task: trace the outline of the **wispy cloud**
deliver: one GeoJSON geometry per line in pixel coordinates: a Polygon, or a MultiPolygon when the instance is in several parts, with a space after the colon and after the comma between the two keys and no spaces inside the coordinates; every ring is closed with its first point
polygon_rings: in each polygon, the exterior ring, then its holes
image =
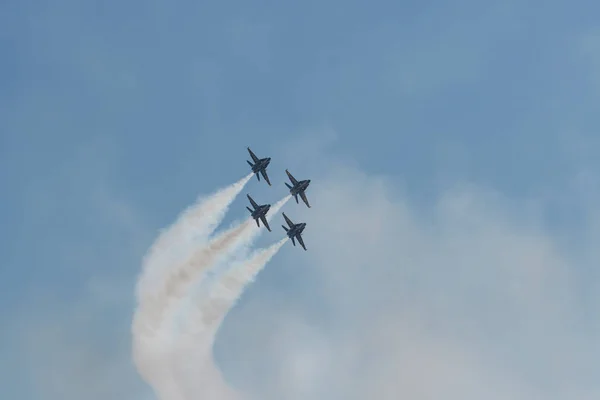
{"type": "MultiPolygon", "coordinates": [[[[321,161],[309,192],[313,209],[291,204],[287,213],[297,222],[308,222],[304,237],[310,251],[304,252],[287,244],[260,276],[225,322],[217,340],[216,361],[231,386],[257,398],[347,398],[352,399],[414,397],[549,399],[590,399],[600,391],[596,382],[599,320],[595,314],[585,312],[598,298],[580,281],[593,259],[598,229],[584,230],[577,256],[559,240],[561,231],[548,231],[526,202],[504,199],[503,195],[465,184],[444,192],[431,207],[413,202],[388,179],[369,175],[344,163],[321,161]]],[[[145,399],[149,392],[137,378],[129,360],[128,325],[131,314],[116,313],[126,295],[133,298],[133,281],[129,286],[104,278],[98,265],[98,275],[72,306],[50,300],[34,314],[25,310],[10,330],[24,332],[19,338],[36,392],[50,399],[125,397],[145,399]],[[107,312],[118,320],[99,317],[107,312]],[[100,340],[108,334],[110,342],[100,340]]],[[[125,206],[111,207],[110,215],[121,215],[125,206]]],[[[598,215],[595,208],[580,210],[588,215],[598,215]]],[[[187,357],[182,353],[180,360],[183,367],[187,357]]]]}
{"type": "MultiPolygon", "coordinates": [[[[546,231],[537,218],[528,218],[526,207],[475,187],[462,187],[444,194],[431,210],[411,203],[385,181],[342,167],[336,172],[320,178],[321,185],[310,193],[315,205],[309,212],[298,208],[293,212],[308,223],[305,238],[311,252],[290,252],[274,261],[270,271],[294,269],[280,285],[293,288],[295,276],[308,275],[319,283],[309,289],[317,307],[286,297],[285,290],[277,290],[276,307],[266,303],[242,316],[247,324],[234,323],[244,344],[262,348],[258,353],[251,350],[235,355],[224,351],[225,372],[234,359],[251,357],[251,366],[270,360],[267,374],[272,374],[272,385],[254,388],[260,398],[335,398],[339,396],[352,399],[411,397],[550,399],[584,398],[600,392],[592,377],[599,367],[591,350],[598,347],[597,332],[582,313],[588,293],[580,292],[582,261],[573,259],[559,246],[555,233],[546,231]],[[257,311],[267,314],[274,330],[267,335],[251,321],[257,311]],[[307,323],[305,314],[326,315],[326,321],[307,323]]],[[[257,375],[248,369],[245,374],[257,375]]]]}

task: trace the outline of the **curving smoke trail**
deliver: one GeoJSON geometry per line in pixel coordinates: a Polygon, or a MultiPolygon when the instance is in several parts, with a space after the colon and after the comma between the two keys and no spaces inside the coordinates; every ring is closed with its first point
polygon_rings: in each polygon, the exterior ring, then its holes
{"type": "MultiPolygon", "coordinates": [[[[252,218],[221,233],[209,241],[209,237],[224,217],[230,205],[253,175],[249,174],[239,181],[206,198],[201,199],[182,213],[173,225],[162,232],[150,249],[143,261],[142,271],[136,286],[137,306],[132,325],[132,355],[139,373],[153,388],[160,400],[183,400],[201,395],[221,400],[236,397],[223,381],[219,371],[212,361],[211,348],[216,327],[205,340],[200,340],[195,343],[184,339],[198,336],[185,333],[182,338],[175,338],[171,317],[178,306],[208,269],[237,254],[246,254],[249,248],[265,228],[256,226],[252,218]],[[194,374],[191,380],[186,379],[186,369],[194,374]],[[194,390],[189,392],[191,382],[194,390]]],[[[222,301],[221,297],[208,297],[203,313],[210,314],[222,301]]],[[[267,217],[268,222],[292,196],[288,195],[272,206],[267,217]]],[[[263,259],[257,256],[267,253],[261,252],[242,265],[253,265],[263,259]]],[[[191,329],[196,326],[193,319],[188,325],[191,329]]],[[[224,316],[228,309],[220,308],[224,316]]],[[[230,308],[236,300],[232,298],[230,308]]],[[[226,282],[234,278],[227,278],[226,282]]]]}
{"type": "MultiPolygon", "coordinates": [[[[206,244],[201,246],[184,262],[171,267],[161,284],[156,286],[151,296],[147,296],[140,301],[134,319],[134,337],[138,337],[142,334],[149,335],[155,334],[159,328],[165,323],[166,314],[189,293],[191,287],[210,267],[231,256],[240,248],[245,252],[254,241],[265,229],[254,225],[253,220],[249,220],[224,232],[206,244]]],[[[288,195],[274,205],[270,214],[268,214],[267,220],[270,221],[292,196],[288,195]]]]}
{"type": "MultiPolygon", "coordinates": [[[[152,307],[152,311],[155,320],[164,321],[164,314],[182,301],[190,292],[193,285],[197,283],[204,273],[221,262],[231,258],[238,252],[245,252],[264,231],[265,227],[257,227],[251,218],[244,222],[227,230],[197,249],[184,263],[171,267],[169,274],[165,280],[162,291],[158,292],[149,303],[152,307]]],[[[267,217],[267,221],[271,221],[291,197],[288,195],[273,205],[272,210],[267,217]]]]}
{"type": "Polygon", "coordinates": [[[200,325],[207,329],[212,339],[221,324],[227,313],[235,304],[247,286],[254,282],[257,276],[271,259],[281,248],[289,238],[286,237],[266,248],[258,250],[250,257],[246,260],[236,264],[223,274],[214,284],[206,300],[202,302],[197,306],[200,313],[202,322],[200,325]]]}
{"type": "Polygon", "coordinates": [[[187,400],[188,396],[184,393],[182,382],[175,374],[175,370],[172,360],[172,345],[169,338],[161,338],[156,336],[149,338],[141,336],[133,341],[132,352],[133,358],[139,374],[153,389],[158,399],[163,400],[187,400]]]}
{"type": "MultiPolygon", "coordinates": [[[[218,329],[227,313],[235,304],[245,289],[283,245],[287,241],[287,237],[267,248],[257,251],[245,261],[239,262],[222,274],[212,286],[207,295],[197,306],[194,313],[188,316],[188,323],[177,340],[169,343],[166,352],[161,352],[164,348],[156,342],[149,343],[152,355],[157,355],[151,364],[154,374],[148,381],[153,383],[157,393],[168,393],[168,397],[159,397],[165,400],[176,400],[180,398],[194,398],[198,395],[216,400],[240,399],[240,396],[227,386],[212,358],[212,347],[218,329]]],[[[205,258],[206,265],[210,265],[210,260],[205,258]]]]}
{"type": "MultiPolygon", "coordinates": [[[[142,272],[136,285],[137,302],[138,304],[133,324],[134,338],[142,334],[150,335],[156,332],[162,320],[161,313],[164,294],[170,290],[169,283],[173,281],[166,278],[166,274],[173,274],[170,269],[180,259],[185,257],[194,241],[208,236],[223,218],[230,205],[253,175],[249,174],[239,181],[198,202],[183,212],[172,226],[162,232],[148,252],[143,261],[142,272]]],[[[232,229],[216,239],[212,247],[218,247],[230,240],[235,233],[232,229]]]]}
{"type": "Polygon", "coordinates": [[[134,319],[134,326],[138,334],[144,332],[150,336],[162,327],[169,331],[171,326],[167,317],[173,315],[172,311],[179,301],[185,297],[191,286],[204,272],[217,262],[239,241],[239,237],[247,230],[252,228],[251,221],[247,221],[222,233],[195,251],[185,263],[173,267],[162,283],[159,290],[139,304],[134,319]]]}
{"type": "Polygon", "coordinates": [[[163,280],[167,268],[174,264],[187,258],[195,243],[202,242],[215,230],[224,217],[230,205],[252,177],[252,172],[235,183],[222,189],[207,197],[200,197],[195,204],[189,207],[179,215],[175,223],[161,233],[149,250],[142,263],[142,273],[138,280],[136,287],[136,296],[139,302],[153,295],[163,280]]]}
{"type": "MultiPolygon", "coordinates": [[[[172,332],[164,326],[165,296],[171,289],[173,280],[165,279],[164,275],[170,272],[166,269],[179,264],[179,260],[187,258],[195,242],[204,240],[213,232],[224,217],[228,208],[253,175],[249,173],[246,177],[206,198],[202,199],[182,213],[174,224],[162,232],[150,249],[143,261],[142,271],[136,286],[137,307],[132,324],[132,355],[139,373],[155,390],[160,399],[169,400],[185,399],[181,389],[181,383],[174,374],[171,363],[173,344],[172,332]]],[[[211,243],[210,249],[224,248],[235,236],[235,230],[231,229],[211,243]]]]}
{"type": "Polygon", "coordinates": [[[266,248],[256,251],[251,257],[230,267],[212,286],[208,293],[197,303],[193,313],[188,315],[189,323],[178,340],[175,371],[186,382],[181,388],[193,398],[197,397],[218,400],[241,399],[240,395],[228,387],[220,372],[216,366],[212,356],[212,349],[216,335],[225,317],[241,296],[245,288],[249,286],[260,272],[285,243],[289,239],[285,238],[266,248]]]}

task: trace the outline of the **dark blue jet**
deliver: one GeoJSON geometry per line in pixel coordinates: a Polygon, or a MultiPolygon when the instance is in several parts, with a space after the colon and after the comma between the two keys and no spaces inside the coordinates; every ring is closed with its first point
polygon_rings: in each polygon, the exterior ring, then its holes
{"type": "Polygon", "coordinates": [[[306,248],[301,235],[306,226],[306,223],[301,223],[295,224],[283,213],[282,213],[285,220],[289,227],[288,228],[282,225],[283,229],[286,231],[287,235],[292,241],[292,242],[295,247],[295,240],[296,238],[302,247],[306,252],[306,248]]]}
{"type": "Polygon", "coordinates": [[[272,205],[268,205],[270,204],[259,205],[247,194],[249,200],[254,209],[253,210],[248,207],[246,207],[250,212],[252,217],[256,222],[260,228],[259,218],[263,222],[264,226],[271,232],[269,225],[266,219],[266,215],[272,205]]]}
{"type": "Polygon", "coordinates": [[[259,173],[261,174],[270,187],[271,184],[266,171],[267,166],[270,164],[271,158],[268,157],[260,159],[253,153],[249,147],[247,149],[254,163],[247,160],[247,163],[251,166],[252,170],[256,175],[258,180],[260,181],[260,177],[259,173]]]}
{"type": "Polygon", "coordinates": [[[309,180],[305,180],[299,181],[295,179],[286,168],[286,172],[293,186],[291,186],[287,183],[284,184],[289,188],[291,196],[292,194],[298,204],[298,194],[300,196],[309,209],[310,207],[309,203],[305,194],[305,191],[308,187],[311,181],[309,180]]]}

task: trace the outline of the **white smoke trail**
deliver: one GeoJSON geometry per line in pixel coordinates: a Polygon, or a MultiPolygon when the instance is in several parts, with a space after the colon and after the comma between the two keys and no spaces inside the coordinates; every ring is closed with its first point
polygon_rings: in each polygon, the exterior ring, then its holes
{"type": "Polygon", "coordinates": [[[179,215],[175,223],[161,233],[144,258],[142,268],[142,273],[136,286],[136,295],[139,302],[154,293],[163,280],[167,268],[176,263],[188,257],[194,243],[206,240],[223,219],[230,205],[254,174],[250,173],[239,181],[218,191],[212,195],[199,198],[195,204],[189,207],[179,215]]]}
{"type": "Polygon", "coordinates": [[[229,311],[236,303],[246,287],[253,282],[259,273],[286,242],[285,238],[267,248],[259,250],[246,260],[238,263],[226,271],[212,287],[207,295],[197,306],[194,313],[189,316],[190,322],[177,342],[177,357],[174,363],[178,374],[186,384],[182,388],[188,393],[193,393],[193,398],[209,398],[214,400],[239,399],[240,396],[228,387],[212,357],[212,349],[217,331],[229,311]],[[210,375],[210,379],[204,378],[210,375]]]}
{"type": "MultiPolygon", "coordinates": [[[[146,303],[151,304],[155,320],[163,321],[165,312],[179,303],[191,291],[191,286],[197,283],[198,279],[212,267],[229,257],[239,249],[247,250],[258,236],[263,232],[265,228],[256,226],[252,218],[224,232],[196,250],[187,261],[180,265],[172,267],[163,285],[163,290],[146,303]]],[[[269,222],[279,211],[292,196],[288,195],[276,203],[266,218],[269,222]]]]}
{"type": "Polygon", "coordinates": [[[256,251],[247,261],[240,263],[229,270],[218,280],[212,290],[208,302],[200,307],[203,315],[208,327],[216,331],[222,322],[227,313],[235,304],[242,294],[244,289],[254,281],[259,273],[288,240],[287,236],[274,244],[264,249],[256,251]]]}
{"type": "Polygon", "coordinates": [[[248,220],[228,230],[201,247],[183,264],[174,268],[172,273],[168,276],[164,285],[164,290],[153,299],[152,306],[152,312],[155,320],[159,320],[163,323],[172,323],[175,316],[176,309],[190,292],[193,286],[212,267],[225,259],[232,249],[239,245],[241,236],[249,229],[252,228],[252,220],[248,220]]]}
{"type": "MultiPolygon", "coordinates": [[[[136,285],[137,308],[133,318],[132,329],[133,342],[132,347],[132,355],[139,373],[153,388],[160,399],[169,400],[185,399],[173,374],[171,360],[173,344],[172,333],[162,325],[164,313],[164,298],[173,287],[177,288],[176,280],[180,277],[165,281],[161,279],[161,275],[168,271],[164,270],[181,258],[186,257],[194,242],[208,237],[220,223],[230,205],[253,175],[249,174],[238,182],[219,191],[210,197],[202,199],[182,213],[173,225],[161,233],[143,260],[142,273],[136,285]]],[[[212,242],[211,250],[218,250],[226,246],[238,233],[235,229],[231,229],[212,242]]]]}
{"type": "Polygon", "coordinates": [[[133,342],[132,351],[133,358],[139,374],[145,381],[151,385],[158,399],[163,400],[186,400],[182,387],[181,381],[175,376],[172,361],[172,345],[169,338],[160,338],[155,336],[150,338],[138,335],[133,342]]]}
{"type": "MultiPolygon", "coordinates": [[[[166,294],[169,298],[164,299],[165,302],[176,303],[173,300],[181,301],[185,295],[190,293],[190,287],[197,282],[199,274],[206,271],[209,267],[214,267],[217,262],[233,258],[235,254],[239,252],[239,258],[249,259],[246,254],[253,243],[265,229],[264,227],[258,227],[251,218],[238,227],[232,229],[234,239],[223,244],[225,245],[211,246],[215,249],[199,249],[191,258],[187,266],[182,269],[185,273],[178,274],[179,279],[175,280],[176,284],[180,287],[165,286],[170,289],[166,294]]],[[[267,221],[271,221],[273,218],[289,200],[292,196],[288,195],[273,205],[267,217],[267,221]]],[[[197,328],[193,318],[183,330],[192,331],[196,331],[203,328],[197,328]]],[[[155,310],[164,309],[162,305],[158,304],[154,304],[155,310]]],[[[217,275],[221,272],[216,270],[217,275]]]]}
{"type": "Polygon", "coordinates": [[[217,330],[229,310],[233,307],[245,288],[254,281],[258,274],[285,243],[289,239],[285,238],[268,247],[258,250],[246,260],[236,263],[225,272],[214,282],[204,300],[197,304],[195,316],[190,317],[188,326],[183,334],[196,343],[197,337],[208,335],[210,340],[202,344],[210,348],[217,330]]]}
{"type": "Polygon", "coordinates": [[[290,200],[291,196],[292,195],[286,195],[285,197],[273,205],[270,210],[269,214],[267,218],[270,222],[270,218],[271,218],[277,214],[286,203],[290,200]]]}
{"type": "MultiPolygon", "coordinates": [[[[142,333],[151,334],[157,330],[162,319],[163,299],[171,290],[173,279],[166,279],[157,275],[169,273],[166,267],[171,267],[175,261],[175,249],[185,253],[182,249],[193,244],[193,237],[202,237],[210,234],[224,217],[225,213],[232,202],[253,175],[249,174],[238,182],[223,189],[202,201],[198,202],[184,211],[173,225],[162,232],[150,249],[143,262],[142,271],[136,286],[138,306],[134,319],[135,333],[142,333]]],[[[212,247],[218,247],[231,240],[234,235],[239,233],[231,229],[213,241],[212,247]]],[[[184,253],[178,257],[185,257],[184,253]]]]}
{"type": "MultiPolygon", "coordinates": [[[[173,310],[184,298],[189,292],[191,287],[198,279],[204,273],[212,266],[232,255],[239,247],[246,251],[254,240],[261,234],[264,229],[254,225],[254,221],[250,219],[224,232],[196,250],[186,262],[175,266],[171,266],[169,273],[159,287],[155,287],[153,296],[146,296],[139,304],[134,319],[133,330],[135,339],[141,335],[150,336],[158,334],[158,330],[166,325],[171,326],[167,321],[167,316],[174,316],[173,310]]],[[[268,222],[276,214],[291,197],[288,195],[278,202],[272,208],[273,212],[267,215],[268,222]]]]}
{"type": "MultiPolygon", "coordinates": [[[[257,251],[253,256],[246,260],[238,263],[223,274],[209,292],[205,301],[196,307],[196,312],[188,316],[189,321],[179,338],[168,345],[168,354],[158,354],[157,363],[153,363],[160,373],[157,378],[163,378],[169,374],[180,379],[161,383],[169,389],[168,383],[177,382],[176,387],[190,398],[200,395],[217,400],[240,398],[226,384],[212,359],[212,346],[217,331],[228,311],[233,306],[245,288],[282,246],[287,239],[283,240],[265,249],[257,251]],[[213,393],[214,397],[208,396],[213,393]]],[[[152,342],[152,351],[158,352],[162,347],[152,342]]],[[[210,261],[205,259],[206,265],[210,265],[210,261]]],[[[156,378],[151,382],[157,382],[156,378]]]]}
{"type": "MultiPolygon", "coordinates": [[[[214,239],[200,250],[190,255],[195,243],[207,239],[221,221],[230,205],[253,175],[249,173],[246,177],[208,197],[199,200],[181,214],[173,225],[161,233],[144,259],[142,271],[136,286],[136,295],[138,303],[132,326],[133,344],[132,354],[140,375],[152,386],[162,400],[176,400],[183,399],[180,385],[173,373],[172,359],[175,344],[172,332],[165,320],[169,310],[180,300],[198,276],[223,256],[231,255],[233,249],[243,246],[248,247],[262,230],[252,225],[251,220],[225,232],[214,239]]],[[[269,221],[291,197],[287,196],[272,207],[267,218],[269,221]]]]}

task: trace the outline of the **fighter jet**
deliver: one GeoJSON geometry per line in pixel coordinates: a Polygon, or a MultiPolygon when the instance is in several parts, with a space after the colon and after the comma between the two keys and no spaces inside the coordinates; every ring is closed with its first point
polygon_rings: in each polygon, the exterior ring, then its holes
{"type": "Polygon", "coordinates": [[[286,172],[293,186],[291,186],[287,183],[284,184],[289,188],[291,196],[292,194],[298,204],[298,194],[300,196],[309,209],[310,207],[309,203],[305,194],[305,191],[308,187],[311,181],[307,180],[297,181],[286,168],[286,172]]]}
{"type": "Polygon", "coordinates": [[[295,224],[283,213],[282,213],[285,220],[289,227],[282,225],[283,229],[286,231],[287,235],[292,241],[292,242],[295,247],[295,240],[296,238],[302,247],[306,252],[306,248],[301,235],[306,226],[306,223],[301,223],[295,224]]]}
{"type": "Polygon", "coordinates": [[[271,184],[267,174],[266,169],[272,159],[268,157],[260,159],[253,153],[249,147],[247,149],[254,163],[247,160],[247,162],[251,167],[252,171],[256,174],[258,180],[260,181],[260,177],[259,173],[261,174],[270,187],[271,184]]]}
{"type": "Polygon", "coordinates": [[[264,226],[271,232],[269,225],[266,219],[266,215],[272,205],[268,205],[270,204],[258,205],[247,193],[247,196],[254,210],[253,210],[248,207],[246,207],[250,212],[252,217],[256,222],[260,228],[259,218],[263,222],[264,226]]]}

